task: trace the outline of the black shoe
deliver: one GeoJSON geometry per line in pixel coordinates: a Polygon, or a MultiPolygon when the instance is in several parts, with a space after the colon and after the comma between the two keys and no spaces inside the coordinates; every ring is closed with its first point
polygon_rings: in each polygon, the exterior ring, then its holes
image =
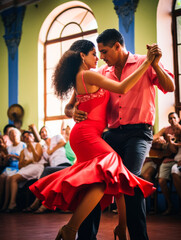
{"type": "Polygon", "coordinates": [[[16,207],[15,207],[11,209],[9,207],[6,211],[6,213],[14,213],[19,211],[20,210],[16,207]]]}

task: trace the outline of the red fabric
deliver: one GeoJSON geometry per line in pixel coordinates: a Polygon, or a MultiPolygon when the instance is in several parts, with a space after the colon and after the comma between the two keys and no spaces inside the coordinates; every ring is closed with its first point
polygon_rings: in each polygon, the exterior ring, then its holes
{"type": "Polygon", "coordinates": [[[122,162],[121,158],[101,137],[103,130],[106,125],[106,108],[110,93],[101,89],[99,91],[93,94],[86,94],[82,96],[78,96],[78,101],[80,102],[79,109],[88,112],[88,119],[76,124],[75,125],[71,132],[70,139],[70,143],[73,150],[77,157],[76,163],[72,166],[42,178],[30,186],[30,190],[40,199],[42,200],[44,205],[51,209],[55,209],[57,207],[64,210],[74,210],[77,206],[91,184],[95,183],[104,182],[106,185],[105,194],[101,201],[102,210],[103,209],[111,204],[113,196],[122,193],[130,195],[134,195],[134,188],[138,186],[142,191],[145,198],[152,193],[155,189],[151,183],[137,177],[128,171],[122,162]]]}

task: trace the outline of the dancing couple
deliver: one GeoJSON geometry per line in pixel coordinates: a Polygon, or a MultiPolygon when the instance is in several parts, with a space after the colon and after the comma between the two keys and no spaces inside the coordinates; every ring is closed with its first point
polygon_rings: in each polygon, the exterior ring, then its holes
{"type": "MultiPolygon", "coordinates": [[[[130,90],[139,85],[146,85],[149,89],[149,82],[143,82],[146,71],[152,71],[151,63],[157,64],[160,57],[158,45],[154,44],[147,47],[147,56],[140,58],[139,63],[135,71],[120,81],[115,81],[89,69],[96,68],[98,60],[94,44],[87,40],[77,40],[61,58],[55,70],[53,77],[53,82],[57,96],[64,98],[71,89],[74,89],[74,93],[70,101],[70,105],[74,106],[75,100],[79,103],[78,108],[80,112],[87,114],[84,121],[77,121],[70,134],[70,143],[73,150],[76,155],[77,160],[74,165],[65,169],[40,179],[34,184],[30,186],[30,190],[38,197],[47,208],[54,209],[59,208],[63,210],[72,210],[73,214],[68,223],[59,230],[56,240],[75,240],[76,234],[81,224],[97,205],[100,201],[101,208],[104,209],[112,203],[113,197],[115,197],[118,211],[118,224],[114,231],[114,237],[123,240],[127,240],[126,231],[127,221],[124,195],[133,196],[138,188],[144,197],[150,196],[155,189],[152,184],[131,173],[123,163],[124,159],[107,143],[102,138],[103,131],[107,125],[107,109],[111,96],[112,91],[120,99],[128,94],[130,90]]],[[[106,54],[108,50],[112,53],[112,58],[108,56],[105,60],[108,66],[115,66],[115,78],[119,71],[116,66],[122,61],[121,58],[125,59],[125,64],[127,60],[129,53],[124,57],[123,49],[125,49],[124,42],[120,33],[113,28],[109,33],[111,40],[106,43],[97,43],[101,54],[106,54]],[[114,33],[114,39],[112,33],[114,33]]],[[[160,82],[171,85],[172,79],[160,66],[155,74],[159,75],[160,82]]],[[[150,125],[143,122],[132,125],[140,126],[149,128],[150,125]]],[[[125,116],[119,116],[115,113],[116,117],[120,119],[125,116]]],[[[136,95],[132,99],[136,102],[136,95]]],[[[118,129],[118,125],[113,129],[118,129]]],[[[133,130],[129,129],[130,133],[133,130]]],[[[130,106],[124,106],[125,108],[130,106]]]]}

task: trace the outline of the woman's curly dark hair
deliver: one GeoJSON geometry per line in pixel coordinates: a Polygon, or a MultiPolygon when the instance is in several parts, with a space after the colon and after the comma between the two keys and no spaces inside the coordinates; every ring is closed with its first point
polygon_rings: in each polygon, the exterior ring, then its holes
{"type": "Polygon", "coordinates": [[[74,86],[75,88],[76,76],[78,70],[82,61],[80,55],[80,53],[69,50],[64,53],[57,66],[53,75],[53,85],[55,90],[55,94],[61,98],[66,97],[70,89],[71,90],[74,86]]]}
{"type": "Polygon", "coordinates": [[[69,50],[65,52],[59,61],[55,69],[55,71],[52,77],[52,86],[53,84],[55,90],[55,94],[61,98],[62,98],[66,97],[70,90],[75,87],[76,83],[76,76],[79,70],[80,64],[81,66],[82,60],[80,55],[80,51],[81,52],[87,55],[95,46],[94,45],[91,41],[87,40],[78,40],[72,44],[69,50]]]}

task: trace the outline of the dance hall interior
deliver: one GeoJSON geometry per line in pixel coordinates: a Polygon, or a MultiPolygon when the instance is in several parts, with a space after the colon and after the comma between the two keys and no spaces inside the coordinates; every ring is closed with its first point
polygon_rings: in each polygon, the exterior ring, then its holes
{"type": "MultiPolygon", "coordinates": [[[[62,240],[72,239],[83,240],[175,240],[181,239],[181,86],[181,0],[41,0],[0,0],[0,139],[0,240],[62,240]],[[59,61],[74,43],[80,40],[87,40],[93,43],[97,65],[95,69],[89,68],[95,74],[105,67],[105,72],[109,72],[116,80],[116,71],[120,71],[120,77],[119,82],[132,73],[131,66],[140,60],[145,59],[149,51],[156,49],[146,77],[148,82],[142,83],[138,82],[130,91],[132,95],[114,93],[114,98],[110,96],[110,102],[117,98],[116,108],[108,106],[106,116],[113,119],[117,118],[118,125],[106,119],[107,124],[101,136],[101,142],[107,132],[116,134],[120,131],[140,131],[144,130],[151,133],[148,150],[145,154],[140,166],[139,179],[151,182],[155,190],[143,199],[142,204],[143,209],[139,210],[140,205],[130,208],[126,201],[126,205],[122,212],[116,204],[116,197],[112,196],[110,204],[105,206],[96,217],[94,210],[89,221],[76,230],[76,237],[70,239],[59,230],[73,217],[75,209],[73,206],[79,206],[80,200],[79,192],[83,191],[92,179],[91,174],[83,174],[81,180],[81,169],[75,182],[81,181],[85,182],[79,189],[76,196],[71,192],[70,183],[64,184],[66,195],[60,200],[66,202],[66,197],[74,196],[67,207],[50,209],[43,201],[41,193],[35,196],[36,188],[32,192],[32,185],[56,172],[66,171],[70,168],[74,169],[74,165],[79,164],[79,155],[72,150],[71,139],[73,129],[87,119],[76,120],[76,112],[81,104],[77,97],[74,107],[71,101],[78,88],[73,85],[63,97],[57,96],[57,90],[52,80],[59,61]],[[110,46],[102,43],[99,37],[108,29],[121,33],[124,40],[123,46],[117,42],[110,46]],[[120,215],[125,210],[127,214],[126,238],[121,238],[116,228],[120,215]],[[121,45],[126,55],[124,64],[120,60],[121,72],[117,63],[110,63],[115,57],[121,45]],[[145,226],[138,226],[146,233],[133,233],[141,220],[140,212],[144,213],[145,226]],[[71,117],[65,109],[71,105],[71,117]],[[22,170],[28,166],[28,176],[22,170]],[[113,52],[111,58],[105,49],[113,52]],[[134,228],[129,224],[134,219],[134,228]],[[84,238],[80,233],[84,229],[84,238]],[[129,74],[125,73],[129,66],[129,74]],[[174,83],[169,85],[169,81],[174,83]]],[[[142,138],[141,133],[137,135],[130,134],[130,140],[142,138]]],[[[84,99],[95,98],[94,94],[86,92],[84,99]]],[[[133,152],[134,144],[129,146],[128,154],[133,152]]],[[[136,152],[142,153],[142,145],[136,152]]],[[[130,181],[123,177],[119,181],[130,181]]],[[[91,130],[86,128],[84,135],[91,130]]],[[[116,176],[107,185],[116,180],[116,176]]],[[[79,146],[80,151],[87,151],[79,146]]],[[[95,117],[91,111],[91,118],[95,117]]],[[[70,66],[70,72],[74,66],[70,66]]],[[[124,156],[118,156],[124,160],[124,156]]],[[[124,193],[126,200],[126,189],[124,193]]],[[[83,65],[86,65],[83,58],[83,65]]],[[[81,134],[76,137],[81,138],[81,134]]],[[[147,141],[147,136],[143,139],[147,141]]]]}

